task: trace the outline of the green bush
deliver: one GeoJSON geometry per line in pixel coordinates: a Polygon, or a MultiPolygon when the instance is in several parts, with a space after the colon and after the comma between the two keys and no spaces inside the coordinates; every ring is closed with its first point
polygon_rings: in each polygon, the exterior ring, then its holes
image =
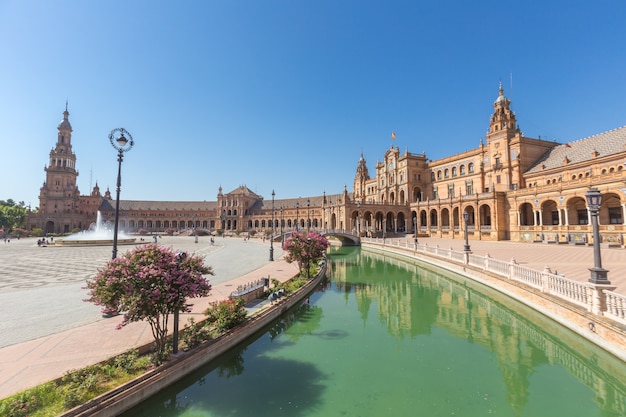
{"type": "Polygon", "coordinates": [[[193,318],[188,318],[188,324],[183,330],[181,334],[181,340],[183,344],[183,348],[187,350],[193,349],[193,348],[210,339],[210,333],[208,328],[203,323],[197,324],[193,318]]]}
{"type": "Polygon", "coordinates": [[[244,302],[242,298],[237,298],[233,299],[229,299],[216,302],[212,302],[205,312],[207,318],[207,322],[211,324],[217,333],[221,333],[234,327],[241,323],[245,320],[247,313],[246,309],[244,307],[244,302]]]}

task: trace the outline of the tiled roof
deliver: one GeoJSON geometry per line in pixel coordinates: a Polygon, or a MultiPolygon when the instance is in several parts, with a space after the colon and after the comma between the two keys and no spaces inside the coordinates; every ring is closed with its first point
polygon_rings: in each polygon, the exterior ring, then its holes
{"type": "Polygon", "coordinates": [[[256,198],[260,198],[262,197],[252,191],[246,186],[245,185],[241,185],[227,194],[228,195],[242,195],[251,196],[256,198]]]}
{"type": "Polygon", "coordinates": [[[569,164],[573,164],[582,162],[593,159],[592,152],[597,151],[598,157],[602,157],[626,151],[626,125],[619,128],[568,143],[556,146],[547,152],[534,164],[525,173],[537,173],[546,170],[559,168],[564,166],[564,162],[567,158],[569,164]]]}

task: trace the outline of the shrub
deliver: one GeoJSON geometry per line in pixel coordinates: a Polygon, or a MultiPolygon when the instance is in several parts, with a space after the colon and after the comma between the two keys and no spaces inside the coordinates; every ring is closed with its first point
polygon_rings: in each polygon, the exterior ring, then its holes
{"type": "Polygon", "coordinates": [[[183,348],[190,350],[204,342],[210,339],[210,333],[208,328],[203,324],[197,324],[193,318],[189,318],[188,324],[181,333],[181,340],[183,344],[183,348]]]}
{"type": "Polygon", "coordinates": [[[216,332],[221,333],[232,328],[241,323],[245,320],[247,313],[244,307],[244,302],[242,298],[236,298],[234,299],[229,299],[216,302],[212,302],[205,312],[207,318],[207,322],[211,324],[216,332]]]}

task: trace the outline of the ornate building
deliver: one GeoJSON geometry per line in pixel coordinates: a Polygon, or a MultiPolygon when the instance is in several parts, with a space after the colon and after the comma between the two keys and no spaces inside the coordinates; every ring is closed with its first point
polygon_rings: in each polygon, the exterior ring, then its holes
{"type": "MultiPolygon", "coordinates": [[[[603,243],[622,245],[626,207],[624,166],[626,162],[626,127],[564,144],[526,137],[518,126],[516,116],[500,85],[486,136],[477,148],[437,160],[429,160],[425,153],[414,154],[392,146],[376,164],[371,178],[364,155],[359,158],[351,194],[345,186],[341,194],[327,195],[267,201],[243,185],[226,194],[219,188],[216,201],[190,202],[140,201],[124,200],[120,202],[120,229],[129,232],[161,233],[168,230],[185,231],[199,228],[211,231],[268,233],[272,230],[338,229],[370,236],[386,236],[404,234],[462,239],[465,231],[464,212],[468,213],[467,228],[470,239],[584,243],[592,241],[585,195],[589,187],[598,187],[603,196],[599,220],[603,243]]],[[[72,133],[67,106],[58,129],[57,146],[51,151],[49,164],[46,168],[46,181],[40,191],[40,209],[29,215],[30,228],[41,227],[46,233],[63,233],[86,228],[95,221],[98,210],[104,219],[113,221],[115,205],[108,190],[101,196],[97,183],[89,195],[80,195],[77,185],[76,157],[71,148],[72,133]]]]}
{"type": "Polygon", "coordinates": [[[432,161],[422,154],[401,153],[397,147],[390,148],[376,165],[376,178],[370,178],[363,155],[359,161],[354,182],[354,201],[351,207],[351,218],[361,232],[371,234],[411,232],[419,235],[452,238],[464,238],[464,212],[468,213],[468,232],[471,239],[583,243],[590,242],[591,232],[585,194],[592,187],[599,188],[603,196],[599,220],[603,243],[622,244],[626,207],[624,166],[626,162],[626,127],[621,128],[565,144],[525,137],[520,130],[515,116],[500,84],[499,94],[495,101],[485,141],[476,149],[432,161]]]}

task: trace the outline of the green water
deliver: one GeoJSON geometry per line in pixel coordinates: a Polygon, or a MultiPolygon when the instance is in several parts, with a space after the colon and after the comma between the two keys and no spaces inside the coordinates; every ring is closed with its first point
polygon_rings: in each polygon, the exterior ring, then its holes
{"type": "Polygon", "coordinates": [[[626,365],[542,316],[464,278],[396,259],[352,248],[336,250],[331,254],[329,281],[304,304],[270,327],[255,340],[223,357],[209,367],[195,373],[125,414],[129,416],[210,416],[215,417],[322,416],[326,417],[469,416],[626,416],[626,365]]]}

